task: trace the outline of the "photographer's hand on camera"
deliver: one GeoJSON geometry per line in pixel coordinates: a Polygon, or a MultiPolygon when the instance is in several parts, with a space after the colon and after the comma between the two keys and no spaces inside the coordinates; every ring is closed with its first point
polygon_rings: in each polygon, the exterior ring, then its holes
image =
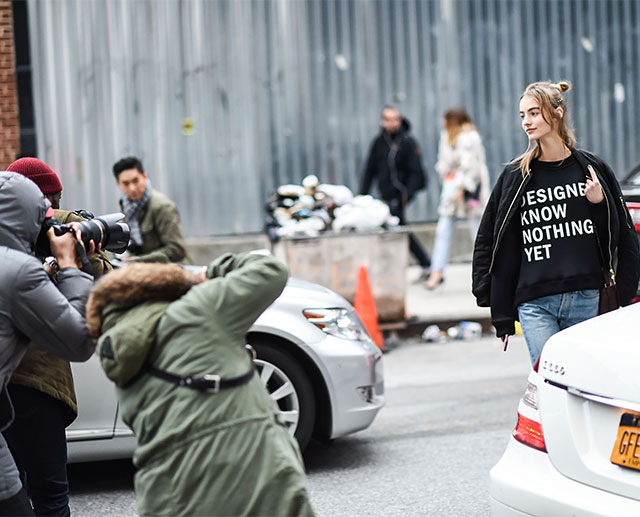
{"type": "Polygon", "coordinates": [[[85,249],[81,236],[80,227],[78,223],[73,222],[69,224],[73,227],[74,232],[67,232],[60,235],[56,235],[54,229],[50,228],[47,232],[51,247],[51,251],[57,262],[59,269],[70,268],[81,268],[82,264],[76,251],[78,243],[85,251],[89,255],[93,253],[97,250],[93,240],[89,241],[89,249],[85,249]]]}

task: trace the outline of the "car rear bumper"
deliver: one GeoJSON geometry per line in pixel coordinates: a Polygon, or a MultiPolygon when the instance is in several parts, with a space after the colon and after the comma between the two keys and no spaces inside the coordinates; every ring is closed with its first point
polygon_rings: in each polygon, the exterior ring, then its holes
{"type": "Polygon", "coordinates": [[[538,516],[543,517],[552,515],[558,517],[579,515],[584,517],[611,516],[619,517],[640,515],[640,501],[634,500],[595,488],[573,480],[559,473],[551,463],[548,454],[524,445],[511,438],[501,459],[490,472],[490,488],[492,516],[538,516]]]}
{"type": "Polygon", "coordinates": [[[314,353],[322,357],[321,363],[324,367],[324,376],[326,377],[332,406],[332,426],[330,438],[335,438],[364,429],[370,425],[384,404],[384,392],[382,354],[375,344],[347,340],[328,336],[323,341],[313,346],[314,353]]]}

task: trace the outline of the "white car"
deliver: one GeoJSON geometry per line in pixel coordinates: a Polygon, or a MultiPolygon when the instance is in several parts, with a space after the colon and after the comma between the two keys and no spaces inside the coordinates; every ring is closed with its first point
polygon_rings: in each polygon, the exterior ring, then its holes
{"type": "Polygon", "coordinates": [[[491,507],[494,516],[640,516],[640,303],[589,320],[562,331],[550,338],[543,349],[538,372],[531,371],[527,389],[519,404],[517,425],[501,460],[490,472],[491,507]]]}
{"type": "MultiPolygon", "coordinates": [[[[384,403],[382,353],[370,338],[353,308],[345,299],[328,289],[305,281],[290,279],[282,294],[258,319],[247,334],[247,341],[257,352],[256,366],[267,389],[280,409],[303,450],[312,436],[322,439],[333,439],[368,427],[384,403]]],[[[135,447],[135,436],[120,418],[114,385],[107,379],[95,354],[88,362],[72,364],[79,407],[79,417],[67,430],[69,462],[89,461],[130,457],[135,447]]]]}

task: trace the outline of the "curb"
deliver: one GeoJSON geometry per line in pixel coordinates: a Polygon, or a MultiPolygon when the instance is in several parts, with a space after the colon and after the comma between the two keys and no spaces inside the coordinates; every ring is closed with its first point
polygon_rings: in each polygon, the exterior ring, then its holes
{"type": "Polygon", "coordinates": [[[457,325],[462,321],[474,321],[482,324],[482,334],[495,333],[490,317],[480,318],[476,315],[471,317],[458,316],[449,318],[429,319],[411,317],[403,321],[389,324],[381,324],[380,326],[385,338],[394,341],[397,339],[404,339],[420,337],[427,326],[435,324],[442,330],[447,330],[449,327],[457,325]]]}

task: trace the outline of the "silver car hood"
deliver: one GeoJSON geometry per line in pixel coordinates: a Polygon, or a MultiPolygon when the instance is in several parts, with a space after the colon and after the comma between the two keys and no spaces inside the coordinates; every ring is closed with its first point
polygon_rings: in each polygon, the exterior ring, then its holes
{"type": "Polygon", "coordinates": [[[539,369],[539,373],[551,381],[592,394],[636,403],[640,403],[640,376],[637,371],[640,360],[639,333],[640,303],[638,303],[591,319],[557,333],[548,340],[542,352],[539,369]]]}
{"type": "Polygon", "coordinates": [[[274,304],[283,297],[287,299],[289,303],[300,303],[301,308],[318,308],[341,307],[350,308],[350,304],[341,296],[327,288],[313,283],[295,278],[290,278],[283,292],[274,304]]]}
{"type": "Polygon", "coordinates": [[[264,332],[276,335],[295,343],[308,352],[310,346],[325,339],[327,335],[306,319],[303,315],[303,310],[308,309],[335,308],[342,308],[353,310],[351,305],[343,297],[328,289],[316,284],[294,278],[290,278],[282,293],[260,316],[251,328],[249,332],[264,332]]]}

